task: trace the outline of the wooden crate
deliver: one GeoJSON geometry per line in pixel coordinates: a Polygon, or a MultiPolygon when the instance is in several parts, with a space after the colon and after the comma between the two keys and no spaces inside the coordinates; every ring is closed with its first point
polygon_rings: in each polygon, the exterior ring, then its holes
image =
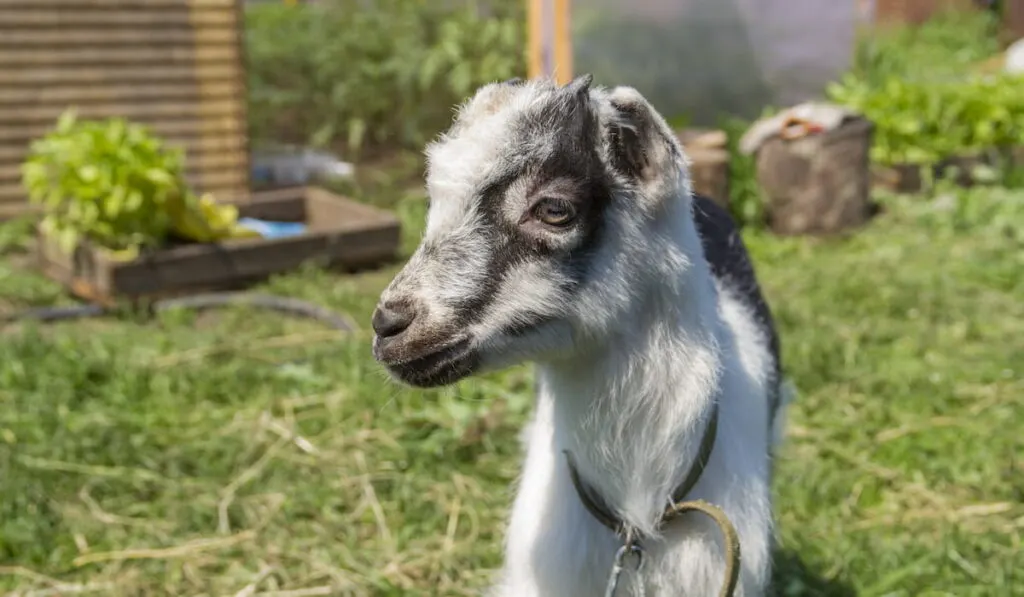
{"type": "Polygon", "coordinates": [[[728,210],[730,199],[729,193],[730,157],[727,147],[728,136],[723,130],[709,129],[684,129],[677,132],[677,136],[691,162],[690,171],[693,187],[693,191],[711,199],[728,210]]]}
{"type": "Polygon", "coordinates": [[[249,167],[241,12],[239,0],[0,0],[0,218],[14,216],[28,209],[19,171],[32,140],[49,132],[64,109],[76,105],[81,118],[124,117],[146,125],[169,142],[186,150],[188,183],[196,190],[222,196],[244,196],[248,191],[249,167]]]}
{"type": "Polygon", "coordinates": [[[768,200],[767,208],[770,227],[774,232],[786,235],[809,234],[822,235],[839,233],[862,226],[871,216],[869,155],[874,125],[865,118],[854,118],[832,130],[791,140],[773,136],[757,151],[756,166],[758,181],[768,200]]]}
{"type": "Polygon", "coordinates": [[[1004,0],[1002,17],[1003,35],[1004,41],[1008,44],[1024,37],[1024,0],[1004,0]]]}
{"type": "Polygon", "coordinates": [[[76,296],[96,303],[109,304],[119,298],[133,299],[180,295],[198,291],[236,288],[293,269],[310,260],[315,260],[326,266],[353,268],[367,267],[394,259],[399,241],[400,225],[393,213],[356,202],[315,187],[295,187],[256,193],[238,207],[242,216],[278,221],[305,222],[308,230],[301,235],[276,239],[234,239],[220,243],[183,245],[155,251],[130,262],[113,260],[105,250],[81,245],[72,255],[62,251],[54,240],[40,232],[38,242],[38,257],[43,273],[63,284],[76,296]]]}

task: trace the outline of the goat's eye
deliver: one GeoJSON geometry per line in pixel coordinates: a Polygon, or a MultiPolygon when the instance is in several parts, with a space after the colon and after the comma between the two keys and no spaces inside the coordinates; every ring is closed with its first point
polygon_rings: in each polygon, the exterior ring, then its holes
{"type": "Polygon", "coordinates": [[[535,218],[545,224],[552,226],[564,226],[570,223],[575,217],[575,209],[571,202],[562,199],[546,198],[536,203],[532,209],[532,213],[535,218]]]}

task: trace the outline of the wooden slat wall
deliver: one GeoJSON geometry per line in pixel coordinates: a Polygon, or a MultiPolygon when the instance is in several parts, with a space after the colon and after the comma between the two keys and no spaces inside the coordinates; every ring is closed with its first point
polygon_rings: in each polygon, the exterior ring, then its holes
{"type": "Polygon", "coordinates": [[[894,23],[921,24],[940,12],[951,10],[963,11],[977,9],[974,0],[876,0],[875,13],[877,23],[894,23]]]}
{"type": "Polygon", "coordinates": [[[234,198],[248,196],[249,167],[240,0],[0,0],[0,218],[17,212],[28,205],[20,180],[20,165],[27,155],[30,141],[48,132],[65,108],[76,105],[81,118],[124,117],[150,126],[157,134],[186,150],[189,182],[198,191],[234,198]]]}

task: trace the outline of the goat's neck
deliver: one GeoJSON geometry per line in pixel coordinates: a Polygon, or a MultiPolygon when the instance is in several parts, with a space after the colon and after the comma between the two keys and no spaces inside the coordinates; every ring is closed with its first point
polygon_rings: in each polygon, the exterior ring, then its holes
{"type": "MultiPolygon", "coordinates": [[[[677,484],[681,483],[698,451],[719,386],[721,325],[711,275],[702,257],[698,257],[669,282],[652,282],[645,301],[619,322],[617,334],[571,358],[542,364],[539,370],[542,390],[553,403],[555,449],[572,452],[583,480],[592,486],[622,520],[648,533],[677,484]]],[[[696,234],[691,228],[694,246],[680,247],[691,255],[702,256],[696,234]]]]}

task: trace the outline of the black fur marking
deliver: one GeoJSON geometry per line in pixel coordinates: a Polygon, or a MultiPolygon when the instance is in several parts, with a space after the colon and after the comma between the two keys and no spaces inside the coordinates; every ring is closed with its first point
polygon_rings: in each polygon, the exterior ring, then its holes
{"type": "MultiPolygon", "coordinates": [[[[760,289],[752,262],[733,219],[727,211],[710,199],[695,194],[693,198],[693,215],[706,257],[714,277],[720,280],[722,284],[737,294],[739,298],[752,312],[757,323],[769,341],[769,347],[774,363],[774,386],[781,382],[780,342],[770,309],[760,289]]],[[[770,410],[773,418],[778,405],[778,388],[772,391],[770,410]]]]}
{"type": "Polygon", "coordinates": [[[484,186],[478,193],[478,206],[484,225],[479,233],[487,236],[487,244],[492,248],[486,267],[486,275],[482,287],[474,294],[454,305],[453,327],[462,328],[478,321],[483,314],[484,308],[493,301],[499,290],[504,276],[508,271],[528,258],[529,253],[523,243],[508,242],[513,233],[509,224],[505,222],[501,213],[502,202],[509,187],[520,174],[515,172],[509,172],[484,186]]]}
{"type": "MultiPolygon", "coordinates": [[[[481,234],[488,235],[487,241],[491,249],[483,287],[471,297],[455,305],[455,326],[463,327],[479,321],[488,305],[494,300],[507,273],[516,266],[536,258],[557,261],[573,287],[583,278],[600,239],[605,208],[611,200],[612,192],[598,154],[598,126],[589,102],[589,96],[581,81],[557,91],[550,101],[538,111],[524,116],[518,127],[522,132],[510,145],[507,170],[483,186],[477,193],[477,208],[484,225],[481,234]],[[502,212],[506,192],[512,183],[525,175],[538,187],[554,180],[567,181],[575,190],[572,194],[578,213],[576,226],[583,227],[583,241],[564,254],[525,232],[510,222],[502,212]]],[[[523,324],[519,333],[526,332],[523,324]]]]}
{"type": "Polygon", "coordinates": [[[644,170],[648,165],[648,158],[645,145],[647,137],[647,125],[641,115],[639,107],[634,105],[612,102],[611,104],[632,127],[612,125],[610,135],[612,166],[624,174],[632,178],[640,178],[644,170]]]}
{"type": "Polygon", "coordinates": [[[569,93],[573,95],[584,95],[588,93],[593,80],[593,74],[586,73],[576,77],[566,85],[564,89],[569,93]]]}

